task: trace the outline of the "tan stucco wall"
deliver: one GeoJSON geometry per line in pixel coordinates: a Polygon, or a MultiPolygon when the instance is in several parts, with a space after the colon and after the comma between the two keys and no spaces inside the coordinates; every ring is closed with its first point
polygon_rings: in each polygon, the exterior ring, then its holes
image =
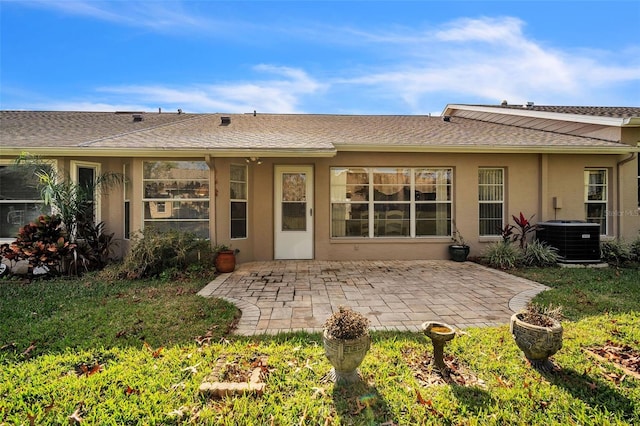
{"type": "MultiPolygon", "coordinates": [[[[506,219],[523,212],[528,217],[535,214],[534,222],[556,219],[584,219],[583,170],[588,167],[605,168],[609,171],[609,208],[611,212],[608,235],[612,237],[620,236],[629,242],[638,236],[640,217],[637,204],[638,157],[625,162],[630,155],[499,154],[405,153],[342,152],[331,158],[262,158],[262,164],[248,163],[249,210],[248,215],[248,238],[230,240],[229,164],[245,164],[245,158],[212,158],[209,162],[211,169],[211,244],[225,243],[241,250],[237,261],[270,260],[274,258],[274,169],[277,164],[310,165],[314,167],[315,191],[314,198],[315,258],[331,260],[364,259],[448,259],[447,248],[450,243],[450,238],[396,238],[374,239],[352,238],[330,239],[330,213],[329,170],[333,166],[356,167],[453,167],[453,214],[458,228],[472,248],[471,255],[480,255],[487,244],[498,238],[478,238],[478,198],[477,179],[479,167],[502,167],[506,169],[506,219]],[[562,209],[553,210],[553,197],[560,197],[562,209]]],[[[142,163],[146,158],[122,159],[118,158],[84,159],[76,160],[100,163],[102,172],[122,172],[123,162],[131,163],[131,230],[139,230],[143,225],[142,195],[142,163]]],[[[102,197],[101,219],[106,222],[109,232],[114,232],[121,250],[128,250],[128,241],[123,240],[123,187],[115,187],[102,197]]],[[[69,170],[71,158],[59,159],[59,167],[69,170]]],[[[171,160],[205,160],[204,154],[201,158],[176,158],[171,160]]],[[[636,132],[628,135],[630,140],[640,135],[636,132]]]]}
{"type": "Polygon", "coordinates": [[[329,169],[334,166],[371,167],[379,166],[398,167],[451,167],[454,171],[454,218],[460,231],[472,247],[472,255],[479,255],[487,244],[497,238],[478,238],[477,176],[479,167],[504,167],[506,171],[506,216],[512,224],[511,215],[518,215],[521,211],[528,217],[535,214],[534,221],[557,219],[584,219],[583,172],[585,167],[606,167],[611,170],[610,185],[613,190],[617,156],[572,156],[528,154],[426,154],[345,152],[331,158],[318,158],[311,162],[297,159],[262,159],[262,164],[253,163],[249,164],[249,237],[243,240],[229,240],[229,226],[228,175],[230,163],[244,164],[244,159],[215,159],[217,181],[216,242],[230,243],[241,250],[239,261],[268,260],[273,258],[273,226],[274,166],[285,164],[313,164],[315,173],[315,218],[315,259],[389,259],[446,258],[450,239],[440,237],[408,239],[402,238],[374,239],[348,238],[330,239],[330,214],[329,169]],[[561,197],[564,207],[555,215],[552,205],[552,196],[561,197]]]}

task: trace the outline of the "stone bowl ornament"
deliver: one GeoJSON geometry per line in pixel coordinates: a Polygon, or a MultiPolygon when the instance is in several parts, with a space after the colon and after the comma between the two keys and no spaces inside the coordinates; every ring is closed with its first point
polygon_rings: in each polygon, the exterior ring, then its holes
{"type": "Polygon", "coordinates": [[[533,305],[529,305],[526,310],[512,315],[510,323],[510,331],[517,345],[534,368],[538,368],[544,370],[553,370],[554,367],[549,358],[562,348],[563,338],[563,329],[557,317],[559,317],[559,310],[545,312],[544,308],[540,308],[533,305]]]}
{"type": "Polygon", "coordinates": [[[330,373],[331,379],[337,383],[352,383],[360,380],[358,369],[370,347],[371,342],[369,332],[370,320],[363,315],[348,308],[340,306],[338,311],[334,312],[324,323],[323,342],[325,353],[333,367],[330,373]]]}

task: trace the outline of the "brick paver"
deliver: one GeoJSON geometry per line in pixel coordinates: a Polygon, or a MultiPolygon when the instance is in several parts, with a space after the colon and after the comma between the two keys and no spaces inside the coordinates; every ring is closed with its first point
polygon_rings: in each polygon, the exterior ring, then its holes
{"type": "Polygon", "coordinates": [[[418,331],[424,321],[442,321],[460,328],[506,324],[513,313],[523,308],[532,297],[546,289],[544,285],[470,262],[420,260],[416,261],[279,261],[241,263],[234,272],[220,275],[198,293],[205,297],[220,297],[233,303],[243,312],[235,333],[245,335],[299,331],[321,331],[323,322],[341,305],[348,306],[370,318],[374,330],[418,331]]]}

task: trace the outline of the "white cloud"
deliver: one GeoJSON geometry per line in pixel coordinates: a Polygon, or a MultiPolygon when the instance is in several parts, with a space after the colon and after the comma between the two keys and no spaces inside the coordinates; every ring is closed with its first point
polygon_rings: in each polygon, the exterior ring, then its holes
{"type": "Polygon", "coordinates": [[[239,82],[211,85],[203,84],[180,87],[168,87],[160,85],[135,85],[108,87],[99,88],[99,92],[117,96],[136,97],[148,105],[147,109],[154,109],[158,107],[165,109],[175,109],[180,108],[186,112],[249,112],[255,110],[274,113],[294,113],[301,112],[299,105],[303,97],[312,95],[323,89],[323,85],[311,78],[302,70],[286,67],[280,67],[263,64],[255,67],[255,71],[275,74],[276,78],[251,82],[239,82]]]}
{"type": "Polygon", "coordinates": [[[445,92],[483,100],[488,103],[497,103],[504,99],[517,102],[544,100],[548,103],[597,103],[600,95],[605,99],[606,88],[621,82],[640,81],[640,66],[636,65],[618,65],[598,60],[598,56],[583,56],[578,52],[564,51],[546,46],[527,38],[523,32],[524,22],[515,18],[494,18],[462,19],[446,24],[443,29],[435,29],[421,37],[411,40],[402,34],[386,37],[382,43],[388,44],[397,50],[398,62],[390,69],[382,69],[343,78],[336,83],[347,86],[359,86],[361,90],[371,90],[391,96],[395,94],[414,112],[424,111],[428,99],[432,94],[445,92]]]}
{"type": "Polygon", "coordinates": [[[181,2],[149,1],[142,2],[132,1],[99,1],[95,0],[61,1],[40,0],[27,3],[38,7],[56,10],[64,14],[89,17],[99,20],[107,21],[127,26],[148,28],[162,31],[173,30],[198,30],[211,29],[221,26],[228,27],[222,22],[217,22],[186,11],[183,7],[181,2]]]}

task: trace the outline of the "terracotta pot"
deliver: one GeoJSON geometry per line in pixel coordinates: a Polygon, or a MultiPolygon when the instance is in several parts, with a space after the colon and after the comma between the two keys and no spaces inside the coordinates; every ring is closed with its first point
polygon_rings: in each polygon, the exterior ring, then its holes
{"type": "Polygon", "coordinates": [[[358,369],[370,347],[370,337],[368,334],[355,339],[338,339],[330,336],[325,329],[323,336],[323,342],[326,355],[333,367],[331,374],[332,379],[337,382],[345,382],[350,383],[360,380],[358,369]]]}
{"type": "Polygon", "coordinates": [[[225,273],[234,272],[236,264],[236,259],[234,251],[230,250],[226,250],[224,251],[220,251],[217,255],[215,259],[215,266],[217,271],[221,273],[225,273]]]}
{"type": "Polygon", "coordinates": [[[527,359],[534,362],[546,362],[548,358],[562,348],[563,329],[560,323],[553,318],[547,317],[553,324],[551,327],[538,326],[522,321],[522,313],[518,313],[511,316],[510,330],[518,347],[522,350],[527,359]]]}

